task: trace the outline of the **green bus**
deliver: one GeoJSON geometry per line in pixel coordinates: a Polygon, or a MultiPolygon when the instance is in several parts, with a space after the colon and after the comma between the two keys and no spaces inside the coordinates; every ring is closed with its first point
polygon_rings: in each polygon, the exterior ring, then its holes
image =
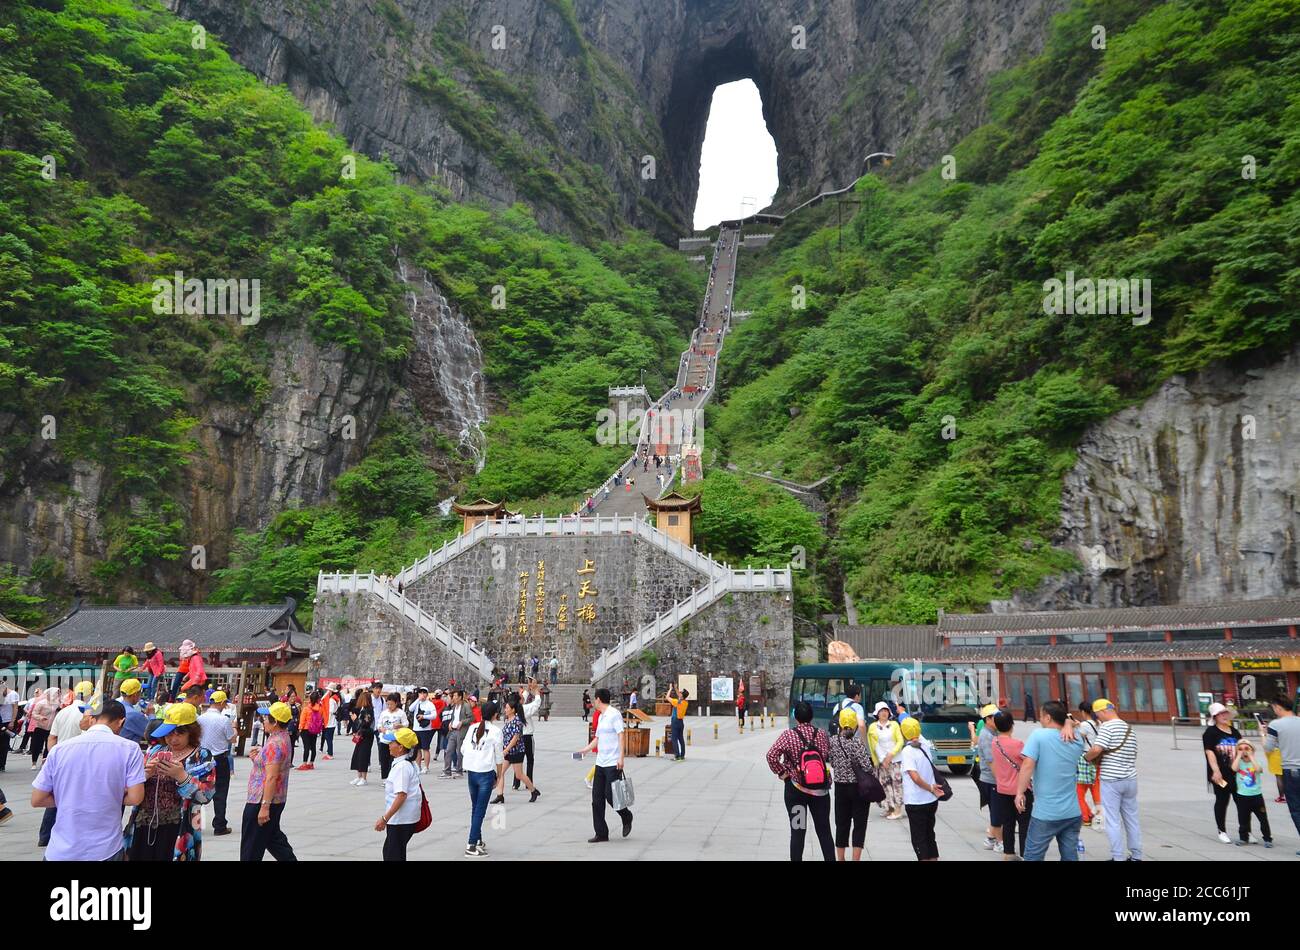
{"type": "Polygon", "coordinates": [[[977,722],[980,705],[995,702],[998,681],[995,667],[960,667],[937,664],[886,662],[812,664],[800,667],[793,674],[790,696],[790,721],[793,726],[793,709],[798,701],[807,701],[812,705],[815,725],[825,729],[849,684],[861,687],[861,704],[869,719],[876,702],[886,701],[895,711],[900,700],[921,723],[923,736],[932,744],[936,758],[954,774],[966,774],[974,764],[976,751],[967,725],[977,722]]]}

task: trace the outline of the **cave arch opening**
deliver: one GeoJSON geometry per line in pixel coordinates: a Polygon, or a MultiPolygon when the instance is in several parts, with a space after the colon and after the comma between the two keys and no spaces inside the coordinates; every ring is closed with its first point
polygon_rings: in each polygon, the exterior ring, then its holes
{"type": "Polygon", "coordinates": [[[711,94],[699,158],[697,194],[693,217],[694,230],[703,231],[723,220],[746,216],[769,206],[778,189],[778,154],[775,141],[766,123],[760,89],[751,78],[716,84],[711,94]]]}

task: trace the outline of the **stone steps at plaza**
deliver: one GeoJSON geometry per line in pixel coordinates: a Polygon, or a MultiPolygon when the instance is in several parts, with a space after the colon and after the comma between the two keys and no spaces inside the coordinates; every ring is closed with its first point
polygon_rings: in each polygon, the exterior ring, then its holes
{"type": "Polygon", "coordinates": [[[582,683],[559,683],[550,685],[551,695],[551,706],[550,713],[551,717],[582,716],[582,695],[585,690],[590,690],[590,685],[582,683]]]}

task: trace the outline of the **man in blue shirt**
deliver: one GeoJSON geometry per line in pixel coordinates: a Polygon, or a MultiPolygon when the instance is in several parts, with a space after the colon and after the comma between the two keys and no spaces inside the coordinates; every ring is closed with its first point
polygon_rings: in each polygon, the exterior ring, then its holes
{"type": "Polygon", "coordinates": [[[1021,813],[1025,811],[1025,794],[1032,780],[1034,788],[1032,815],[1026,839],[1024,861],[1042,861],[1053,839],[1057,840],[1062,861],[1078,861],[1077,846],[1082,820],[1075,787],[1077,764],[1083,752],[1083,741],[1061,731],[1067,720],[1067,708],[1059,700],[1043,703],[1039,713],[1040,728],[1030,735],[1023,749],[1024,758],[1018,773],[1016,807],[1021,813]]]}
{"type": "Polygon", "coordinates": [[[125,720],[119,734],[120,737],[138,743],[142,742],[150,719],[142,708],[142,685],[138,679],[130,678],[122,681],[119,701],[123,704],[126,714],[125,720]]]}

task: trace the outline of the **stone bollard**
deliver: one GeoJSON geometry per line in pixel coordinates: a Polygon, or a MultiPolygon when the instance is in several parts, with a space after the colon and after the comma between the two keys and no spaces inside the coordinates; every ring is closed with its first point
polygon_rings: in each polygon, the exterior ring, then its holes
{"type": "Polygon", "coordinates": [[[692,730],[688,729],[686,731],[686,745],[690,746],[692,737],[692,730]]]}
{"type": "Polygon", "coordinates": [[[769,725],[771,728],[775,728],[774,715],[769,717],[769,725]]]}
{"type": "Polygon", "coordinates": [[[713,730],[715,742],[719,737],[719,728],[717,723],[713,723],[713,730]]]}
{"type": "Polygon", "coordinates": [[[662,739],[655,739],[655,753],[656,757],[661,757],[661,751],[662,739]]]}

